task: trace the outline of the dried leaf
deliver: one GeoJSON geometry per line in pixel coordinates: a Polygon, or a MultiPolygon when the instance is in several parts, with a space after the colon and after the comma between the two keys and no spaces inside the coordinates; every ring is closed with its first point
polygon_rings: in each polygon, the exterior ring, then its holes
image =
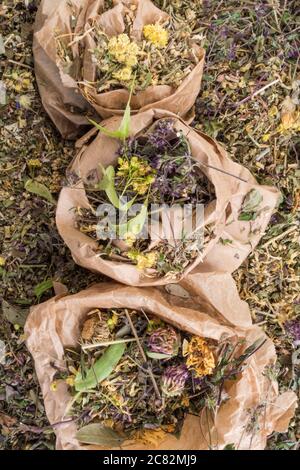
{"type": "Polygon", "coordinates": [[[1,412],[0,413],[0,426],[4,426],[8,428],[10,428],[17,424],[17,419],[1,412]]]}
{"type": "Polygon", "coordinates": [[[260,192],[256,189],[251,189],[247,195],[246,195],[242,205],[242,212],[252,212],[256,211],[263,200],[263,197],[260,192]]]}
{"type": "Polygon", "coordinates": [[[163,354],[164,353],[159,353],[148,351],[146,351],[146,353],[149,358],[156,359],[167,359],[173,357],[173,355],[163,354]]]}
{"type": "Polygon", "coordinates": [[[182,345],[182,354],[184,358],[188,353],[188,350],[189,342],[185,339],[184,338],[182,345]]]}
{"type": "Polygon", "coordinates": [[[104,426],[100,424],[94,423],[96,424],[90,424],[81,428],[76,434],[76,439],[80,442],[87,444],[91,444],[98,445],[105,447],[118,447],[126,440],[110,428],[104,426]]]}
{"type": "Polygon", "coordinates": [[[179,285],[177,284],[170,284],[166,286],[165,285],[165,290],[170,294],[178,297],[185,298],[190,298],[191,296],[189,292],[179,285]]]}
{"type": "Polygon", "coordinates": [[[7,301],[3,300],[2,301],[2,310],[3,314],[7,321],[8,321],[13,324],[17,324],[21,326],[25,326],[26,319],[29,313],[29,309],[24,309],[10,305],[7,301]]]}
{"type": "Polygon", "coordinates": [[[45,199],[49,202],[53,204],[55,204],[55,200],[52,195],[48,188],[43,184],[33,180],[30,179],[26,181],[25,185],[25,189],[29,192],[37,195],[45,199]]]}
{"type": "Polygon", "coordinates": [[[245,197],[242,205],[241,212],[238,218],[238,220],[245,221],[255,220],[255,219],[257,215],[257,211],[260,205],[263,200],[263,196],[261,194],[257,189],[254,188],[249,191],[245,197]]]}

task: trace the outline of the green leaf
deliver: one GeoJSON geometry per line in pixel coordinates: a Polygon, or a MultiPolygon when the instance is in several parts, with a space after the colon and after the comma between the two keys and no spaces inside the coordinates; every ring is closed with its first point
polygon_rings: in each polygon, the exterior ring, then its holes
{"type": "Polygon", "coordinates": [[[257,216],[255,212],[248,213],[244,213],[244,212],[239,215],[238,220],[243,221],[248,221],[255,220],[256,216],[257,216]]]}
{"type": "Polygon", "coordinates": [[[133,218],[129,220],[127,224],[121,224],[118,226],[113,227],[117,228],[120,237],[124,237],[127,233],[131,233],[135,235],[138,235],[142,230],[146,220],[148,214],[147,205],[143,204],[141,211],[133,218]]]}
{"type": "Polygon", "coordinates": [[[84,380],[80,371],[75,378],[75,389],[82,392],[87,391],[96,387],[98,383],[106,379],[112,372],[120,360],[124,353],[126,346],[124,343],[116,344],[109,346],[104,353],[95,363],[92,368],[91,368],[86,371],[84,380]]]}
{"type": "Polygon", "coordinates": [[[119,208],[120,203],[118,194],[117,193],[115,187],[115,171],[113,166],[108,166],[106,169],[100,164],[102,171],[103,175],[102,179],[98,185],[99,189],[105,191],[106,194],[110,202],[117,208],[119,208]]]}
{"type": "Polygon", "coordinates": [[[258,208],[263,200],[263,197],[260,192],[256,189],[251,189],[246,195],[243,202],[241,210],[241,212],[245,213],[249,213],[257,211],[258,208]]]}
{"type": "Polygon", "coordinates": [[[231,450],[236,450],[235,448],[235,444],[233,443],[229,444],[227,444],[224,448],[223,450],[229,450],[233,451],[231,450]]]}
{"type": "Polygon", "coordinates": [[[155,359],[166,359],[174,357],[172,356],[174,355],[170,355],[161,353],[157,353],[149,351],[146,351],[146,355],[150,358],[155,359]]]}
{"type": "Polygon", "coordinates": [[[129,104],[130,100],[129,100],[125,109],[121,123],[119,127],[116,131],[111,131],[102,126],[94,121],[90,119],[89,120],[97,129],[105,135],[106,135],[112,138],[116,138],[120,140],[124,140],[129,137],[130,133],[130,106],[129,104]]]}
{"type": "Polygon", "coordinates": [[[55,200],[52,195],[48,188],[43,184],[38,182],[31,179],[30,179],[26,181],[25,185],[25,189],[29,192],[37,195],[45,199],[51,203],[54,204],[56,203],[55,200]]]}
{"type": "Polygon", "coordinates": [[[220,238],[220,240],[219,240],[221,244],[226,245],[232,244],[233,242],[234,241],[230,239],[226,239],[220,238]]]}
{"type": "Polygon", "coordinates": [[[39,298],[43,295],[43,293],[47,291],[53,287],[53,283],[52,279],[48,279],[35,286],[34,291],[34,293],[38,299],[39,298]]]}
{"type": "Polygon", "coordinates": [[[105,135],[110,136],[108,137],[120,139],[122,138],[121,132],[120,134],[119,128],[117,131],[111,131],[100,125],[94,121],[90,119],[89,118],[89,122],[93,124],[97,129],[105,135]]]}
{"type": "Polygon", "coordinates": [[[124,140],[129,137],[130,131],[130,102],[132,93],[131,91],[129,99],[127,103],[126,107],[122,120],[121,124],[118,131],[120,135],[120,139],[124,140]]]}
{"type": "Polygon", "coordinates": [[[113,430],[98,423],[93,423],[95,424],[90,424],[83,427],[76,433],[76,438],[79,442],[87,444],[92,444],[101,446],[106,447],[118,447],[123,443],[125,439],[113,430]]]}
{"type": "Polygon", "coordinates": [[[102,171],[103,175],[102,179],[98,185],[97,188],[106,192],[107,197],[112,204],[121,211],[127,212],[133,204],[136,198],[136,197],[126,203],[127,204],[122,205],[121,201],[116,191],[115,186],[115,170],[113,166],[109,166],[105,169],[101,164],[99,164],[102,171]]]}
{"type": "Polygon", "coordinates": [[[110,137],[119,139],[124,141],[125,139],[129,137],[130,133],[131,112],[130,103],[134,86],[134,81],[133,81],[129,97],[123,116],[121,123],[119,127],[116,131],[111,131],[102,126],[94,121],[90,119],[89,120],[99,131],[106,135],[110,137]]]}

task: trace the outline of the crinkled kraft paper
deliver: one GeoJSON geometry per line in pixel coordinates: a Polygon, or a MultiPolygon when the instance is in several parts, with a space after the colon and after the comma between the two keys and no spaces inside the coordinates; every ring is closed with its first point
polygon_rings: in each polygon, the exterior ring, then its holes
{"type": "MultiPolygon", "coordinates": [[[[75,295],[62,294],[32,309],[26,324],[27,345],[33,357],[37,376],[42,390],[47,416],[57,436],[57,449],[71,450],[76,449],[96,449],[100,447],[81,445],[75,438],[77,428],[75,422],[62,423],[71,418],[64,415],[71,398],[66,384],[62,381],[58,382],[57,391],[51,391],[51,384],[57,371],[53,366],[64,366],[64,347],[77,347],[81,323],[89,311],[95,308],[114,308],[143,309],[188,332],[216,340],[244,338],[247,346],[265,336],[259,327],[251,326],[249,310],[244,302],[240,301],[230,274],[217,274],[214,278],[206,274],[199,274],[194,277],[189,275],[186,282],[192,286],[187,295],[183,296],[177,285],[173,286],[175,295],[166,291],[166,287],[150,288],[139,288],[110,283],[96,285],[75,295]],[[201,288],[196,287],[209,282],[211,288],[204,296],[201,288]],[[232,303],[227,302],[232,297],[232,303]]],[[[256,450],[265,448],[266,438],[274,431],[285,432],[296,407],[296,396],[291,390],[279,396],[277,383],[269,380],[264,373],[267,366],[274,364],[276,360],[275,348],[268,338],[266,343],[248,361],[244,370],[236,380],[224,385],[229,399],[221,406],[214,423],[191,415],[186,416],[180,438],[168,434],[156,449],[182,449],[186,450],[223,449],[226,445],[234,444],[235,448],[256,450]],[[254,434],[247,429],[252,414],[256,409],[260,410],[258,417],[258,426],[254,434]]],[[[146,449],[145,445],[139,442],[128,441],[122,444],[122,449],[146,449]]]]}
{"type": "MultiPolygon", "coordinates": [[[[71,24],[71,15],[79,17],[75,32],[84,35],[79,47],[84,50],[82,60],[79,54],[79,48],[76,42],[72,47],[74,61],[82,70],[85,82],[94,82],[96,71],[90,51],[95,45],[92,35],[88,32],[95,23],[99,24],[105,33],[110,37],[124,32],[124,19],[128,2],[124,0],[115,0],[113,9],[104,11],[104,0],[42,0],[36,18],[33,48],[37,81],[42,99],[43,105],[61,134],[66,138],[74,138],[88,125],[87,114],[91,114],[91,105],[103,119],[123,113],[129,97],[129,92],[125,89],[119,89],[98,94],[93,88],[78,84],[72,77],[63,70],[63,65],[57,55],[55,35],[70,35],[72,31],[71,24]]],[[[131,108],[133,113],[146,110],[155,107],[173,112],[189,120],[191,110],[199,93],[200,89],[204,62],[204,50],[194,43],[191,47],[198,62],[190,73],[185,78],[179,87],[175,88],[168,85],[149,86],[146,90],[138,92],[132,97],[131,108]]],[[[150,0],[133,0],[137,7],[133,29],[135,37],[139,40],[144,25],[167,19],[168,15],[154,6],[150,0]]]]}
{"type": "MultiPolygon", "coordinates": [[[[133,136],[144,131],[158,119],[165,117],[174,118],[176,129],[182,131],[189,141],[192,155],[201,165],[203,172],[213,184],[216,196],[215,200],[208,204],[204,212],[204,224],[213,228],[213,233],[200,256],[195,259],[182,275],[182,279],[190,272],[232,272],[237,269],[257,244],[262,236],[278,201],[279,194],[275,187],[259,185],[248,170],[230,159],[224,149],[208,136],[188,126],[174,114],[159,110],[149,110],[131,117],[131,135],[133,136]],[[257,189],[263,198],[255,221],[242,221],[238,220],[244,199],[251,189],[257,189]]],[[[75,262],[89,270],[103,274],[120,282],[137,286],[161,285],[173,282],[168,276],[158,277],[150,277],[129,263],[104,259],[99,255],[98,242],[76,228],[76,207],[88,208],[89,204],[83,183],[93,176],[100,180],[99,162],[105,167],[117,163],[117,152],[120,142],[92,129],[85,137],[77,141],[78,153],[69,170],[81,178],[74,185],[63,188],[59,198],[56,217],[57,227],[63,239],[70,249],[75,262]]],[[[109,130],[116,130],[120,124],[121,117],[113,117],[101,123],[109,130]]],[[[148,274],[152,274],[151,269],[148,274]]]]}

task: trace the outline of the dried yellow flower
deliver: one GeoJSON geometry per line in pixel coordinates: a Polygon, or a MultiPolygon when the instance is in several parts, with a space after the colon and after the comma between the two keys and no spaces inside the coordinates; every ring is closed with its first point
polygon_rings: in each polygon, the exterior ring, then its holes
{"type": "Polygon", "coordinates": [[[65,379],[66,384],[70,386],[71,387],[73,387],[75,384],[75,376],[70,376],[65,379]]]}
{"type": "Polygon", "coordinates": [[[21,95],[18,100],[20,106],[25,109],[30,109],[32,103],[31,102],[31,98],[29,96],[25,95],[21,95]]]}
{"type": "Polygon", "coordinates": [[[108,50],[112,57],[119,63],[124,64],[128,67],[132,67],[137,65],[137,57],[140,52],[140,50],[138,46],[135,42],[131,42],[127,34],[121,34],[111,38],[108,43],[108,50]]]}
{"type": "Polygon", "coordinates": [[[168,43],[168,33],[160,24],[156,23],[157,24],[153,24],[145,25],[143,29],[143,33],[145,38],[157,47],[160,48],[166,47],[168,43]]]}
{"type": "Polygon", "coordinates": [[[29,167],[33,167],[40,168],[42,165],[41,161],[38,159],[31,159],[29,160],[28,161],[28,165],[29,167]]]}
{"type": "Polygon", "coordinates": [[[0,267],[1,267],[5,266],[6,262],[5,257],[4,259],[1,255],[0,257],[0,267]]]}
{"type": "Polygon", "coordinates": [[[132,75],[132,69],[129,67],[127,66],[113,73],[113,78],[120,81],[128,81],[131,79],[132,75]]]}
{"type": "Polygon", "coordinates": [[[136,156],[132,156],[129,161],[120,157],[118,160],[118,168],[117,175],[127,179],[129,184],[137,194],[142,195],[146,194],[148,190],[150,185],[155,181],[156,170],[152,169],[144,160],[136,156]]]}
{"type": "Polygon", "coordinates": [[[57,383],[58,382],[54,381],[50,384],[50,389],[52,392],[56,392],[57,390],[57,383]]]}
{"type": "Polygon", "coordinates": [[[117,314],[116,313],[112,313],[114,314],[107,320],[107,326],[109,327],[110,331],[113,331],[116,326],[118,322],[118,318],[119,318],[117,314]]]}
{"type": "Polygon", "coordinates": [[[124,237],[124,240],[126,244],[128,247],[132,247],[136,240],[136,236],[132,233],[126,233],[124,237]]]}
{"type": "Polygon", "coordinates": [[[147,268],[151,268],[156,264],[158,256],[157,252],[154,251],[146,254],[141,253],[136,250],[132,250],[127,253],[128,258],[134,261],[136,261],[138,270],[143,270],[147,268]]]}
{"type": "Polygon", "coordinates": [[[195,377],[201,377],[212,374],[215,367],[215,360],[213,354],[204,338],[194,336],[189,342],[185,343],[185,347],[183,349],[183,355],[187,357],[186,363],[187,367],[195,372],[195,377]]]}

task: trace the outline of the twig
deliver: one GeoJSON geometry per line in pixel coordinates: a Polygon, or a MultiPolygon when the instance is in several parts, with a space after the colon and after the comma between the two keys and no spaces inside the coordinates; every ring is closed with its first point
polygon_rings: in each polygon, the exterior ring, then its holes
{"type": "Polygon", "coordinates": [[[82,345],[82,350],[84,351],[92,349],[99,347],[112,345],[113,344],[117,344],[131,342],[136,341],[136,339],[134,338],[129,338],[127,339],[123,339],[115,340],[104,342],[93,343],[93,344],[82,345]]]}
{"type": "Polygon", "coordinates": [[[84,37],[88,34],[93,31],[94,27],[92,27],[85,32],[85,33],[80,36],[75,37],[75,39],[70,42],[67,47],[70,47],[83,39],[84,39],[84,37]]]}
{"type": "Polygon", "coordinates": [[[231,173],[221,169],[208,164],[202,162],[198,162],[199,164],[215,170],[240,180],[246,183],[248,182],[248,181],[242,178],[231,173]]]}
{"type": "Polygon", "coordinates": [[[258,95],[263,93],[266,89],[272,86],[280,81],[280,79],[275,79],[275,80],[267,84],[260,89],[253,93],[249,95],[248,96],[237,103],[236,103],[235,107],[237,108],[246,102],[258,95]]]}
{"type": "Polygon", "coordinates": [[[137,344],[143,359],[147,366],[147,370],[151,379],[155,392],[158,398],[161,399],[161,395],[157,384],[154,376],[148,364],[147,358],[141,344],[135,328],[132,321],[127,309],[126,308],[125,312],[133,334],[134,335],[137,342],[137,344]]]}
{"type": "MultiPolygon", "coordinates": [[[[242,178],[224,170],[213,166],[203,162],[197,160],[197,163],[200,165],[213,169],[222,173],[240,180],[246,183],[248,182],[248,181],[242,178]]],[[[186,135],[185,136],[186,139],[191,131],[192,130],[193,130],[201,136],[201,132],[196,129],[190,129],[186,135]]],[[[192,155],[191,147],[188,141],[189,140],[186,140],[186,144],[188,148],[190,156],[191,155],[192,155]]],[[[175,157],[178,158],[178,157],[179,156],[175,157]]]]}
{"type": "Polygon", "coordinates": [[[269,240],[264,244],[260,247],[264,248],[268,246],[274,242],[280,240],[290,233],[296,230],[299,227],[296,225],[294,225],[284,232],[277,236],[269,240]]]}
{"type": "Polygon", "coordinates": [[[14,64],[28,69],[33,70],[33,67],[30,66],[26,64],[20,62],[14,61],[16,60],[9,59],[8,62],[14,64]]]}

